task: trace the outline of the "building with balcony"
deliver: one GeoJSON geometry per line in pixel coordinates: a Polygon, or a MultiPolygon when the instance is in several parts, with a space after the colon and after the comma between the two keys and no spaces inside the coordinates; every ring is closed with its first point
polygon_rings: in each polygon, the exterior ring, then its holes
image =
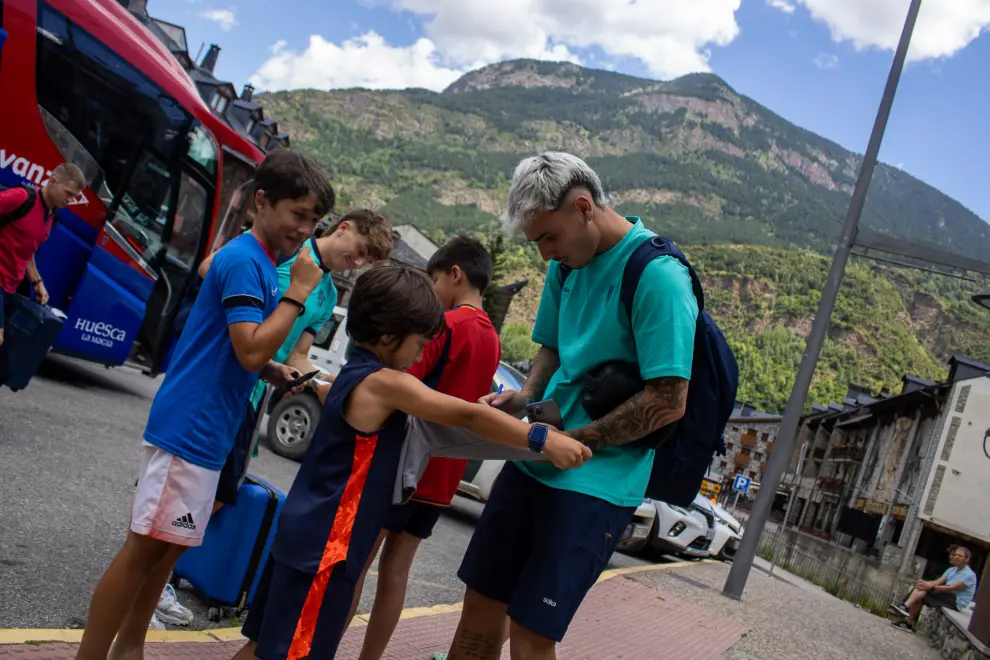
{"type": "Polygon", "coordinates": [[[737,474],[748,477],[752,480],[752,492],[756,492],[766,466],[766,462],[772,450],[781,418],[779,415],[760,412],[748,404],[738,402],[727,424],[724,434],[726,445],[726,456],[714,456],[709,477],[720,482],[725,492],[737,474]]]}
{"type": "Polygon", "coordinates": [[[872,396],[854,387],[842,402],[816,407],[802,419],[795,449],[777,494],[777,508],[782,508],[793,491],[794,497],[789,522],[803,532],[826,538],[841,547],[874,558],[878,565],[903,575],[931,574],[947,566],[946,547],[957,542],[974,551],[973,568],[980,574],[990,549],[990,453],[990,367],[960,356],[949,359],[949,376],[945,383],[934,383],[910,376],[903,378],[901,393],[872,396]]]}

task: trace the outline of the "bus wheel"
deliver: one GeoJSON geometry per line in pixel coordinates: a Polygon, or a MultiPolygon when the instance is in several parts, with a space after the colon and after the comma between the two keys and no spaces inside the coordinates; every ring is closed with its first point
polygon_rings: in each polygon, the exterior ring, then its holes
{"type": "Polygon", "coordinates": [[[309,393],[302,393],[280,401],[273,409],[270,416],[267,435],[271,449],[276,454],[295,461],[301,461],[307,451],[313,434],[318,424],[321,412],[321,407],[317,399],[309,393]]]}

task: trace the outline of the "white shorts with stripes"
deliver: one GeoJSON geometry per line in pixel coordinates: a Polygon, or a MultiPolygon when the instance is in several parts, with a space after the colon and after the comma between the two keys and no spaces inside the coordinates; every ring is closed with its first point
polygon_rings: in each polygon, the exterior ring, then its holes
{"type": "Polygon", "coordinates": [[[132,532],[174,544],[192,547],[201,545],[213,508],[220,472],[197,466],[145,442],[142,448],[144,453],[133,508],[130,528],[132,532]]]}

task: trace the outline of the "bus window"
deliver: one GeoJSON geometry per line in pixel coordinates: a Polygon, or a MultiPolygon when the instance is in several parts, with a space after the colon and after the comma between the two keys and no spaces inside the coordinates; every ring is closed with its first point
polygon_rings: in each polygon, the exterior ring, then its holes
{"type": "Polygon", "coordinates": [[[188,157],[199,165],[215,180],[218,164],[218,150],[214,139],[202,126],[197,123],[190,129],[188,137],[188,149],[187,153],[188,157]]]}
{"type": "MultiPolygon", "coordinates": [[[[219,249],[246,229],[253,225],[255,210],[253,180],[248,180],[241,184],[239,188],[232,195],[221,226],[213,242],[211,250],[219,249]]],[[[225,174],[227,165],[225,164],[225,174]]]]}
{"type": "Polygon", "coordinates": [[[157,256],[163,244],[162,237],[169,213],[170,194],[172,177],[169,171],[159,158],[148,151],[142,151],[138,158],[136,167],[121,197],[116,213],[108,221],[121,236],[141,257],[147,265],[157,256]]]}
{"type": "MultiPolygon", "coordinates": [[[[152,150],[168,162],[181,158],[187,151],[186,137],[192,122],[191,116],[149,78],[119,55],[46,2],[39,3],[36,82],[38,103],[89,153],[105,174],[105,185],[116,194],[121,190],[142,150],[152,150]]],[[[63,146],[66,142],[53,135],[54,144],[63,146]]],[[[73,152],[62,153],[67,160],[72,160],[73,152]]],[[[147,162],[139,164],[139,169],[149,170],[147,162]]]]}
{"type": "Polygon", "coordinates": [[[178,261],[191,270],[196,262],[197,249],[208,211],[208,192],[196,179],[184,172],[180,178],[179,193],[173,228],[168,241],[167,250],[169,256],[178,261]]]}
{"type": "Polygon", "coordinates": [[[218,249],[238,235],[245,226],[253,223],[255,207],[253,201],[253,190],[252,181],[256,167],[235,154],[225,150],[222,154],[222,168],[219,207],[224,213],[224,220],[215,228],[211,250],[218,249]]]}

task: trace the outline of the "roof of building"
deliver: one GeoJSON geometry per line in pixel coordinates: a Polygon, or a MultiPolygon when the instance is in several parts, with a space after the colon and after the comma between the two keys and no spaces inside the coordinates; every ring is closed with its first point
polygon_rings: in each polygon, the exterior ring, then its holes
{"type": "Polygon", "coordinates": [[[245,101],[241,99],[237,99],[232,102],[233,106],[244,109],[249,111],[254,112],[261,110],[262,106],[252,101],[245,101]]]}
{"type": "Polygon", "coordinates": [[[403,240],[399,240],[394,247],[390,256],[392,260],[407,266],[425,270],[427,266],[427,260],[422,257],[418,252],[413,249],[403,240]]]}
{"type": "Polygon", "coordinates": [[[730,417],[728,422],[741,423],[751,422],[762,423],[781,422],[782,416],[774,414],[762,412],[755,412],[748,415],[730,417]]]}
{"type": "Polygon", "coordinates": [[[408,245],[420,255],[424,260],[428,260],[437,251],[438,246],[435,244],[417,228],[412,225],[405,224],[396,226],[395,225],[394,229],[408,245]]]}
{"type": "Polygon", "coordinates": [[[990,371],[990,366],[978,361],[959,355],[953,355],[949,360],[950,365],[956,363],[982,370],[986,371],[990,371]]]}

